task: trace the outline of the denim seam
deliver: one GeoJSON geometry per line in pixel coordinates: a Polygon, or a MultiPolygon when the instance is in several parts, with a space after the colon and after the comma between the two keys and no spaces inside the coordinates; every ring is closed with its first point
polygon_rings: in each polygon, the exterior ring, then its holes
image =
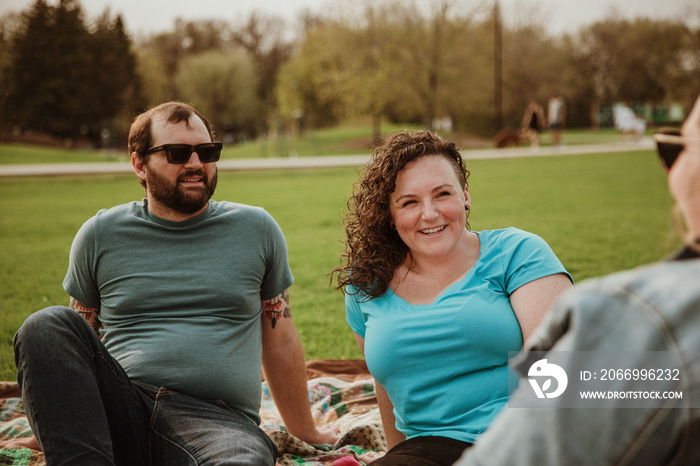
{"type": "Polygon", "coordinates": [[[138,412],[144,423],[147,423],[147,419],[143,413],[143,407],[140,401],[134,398],[132,392],[123,381],[121,377],[117,373],[114,369],[111,359],[105,357],[101,351],[97,351],[93,353],[93,357],[98,357],[108,366],[110,371],[134,404],[135,406],[139,408],[138,412]]]}
{"type": "Polygon", "coordinates": [[[160,387],[156,393],[154,406],[149,425],[150,425],[150,429],[154,435],[156,435],[164,441],[176,447],[185,453],[190,458],[191,458],[195,465],[199,465],[199,463],[195,457],[183,446],[173,441],[157,430],[155,426],[155,422],[161,407],[163,396],[172,393],[172,392],[162,387],[160,387]]]}
{"type": "Polygon", "coordinates": [[[193,461],[195,465],[199,466],[199,463],[195,457],[185,448],[181,445],[171,440],[161,433],[152,428],[152,432],[164,441],[174,446],[183,452],[193,461]]]}

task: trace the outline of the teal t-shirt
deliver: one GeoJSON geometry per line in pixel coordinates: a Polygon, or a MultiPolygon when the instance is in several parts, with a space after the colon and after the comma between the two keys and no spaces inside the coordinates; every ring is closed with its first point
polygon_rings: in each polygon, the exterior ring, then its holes
{"type": "Polygon", "coordinates": [[[110,353],[124,368],[131,379],[174,390],[204,399],[222,400],[258,423],[261,397],[262,311],[261,300],[274,298],[291,285],[293,279],[288,263],[286,242],[280,229],[272,217],[262,209],[235,203],[210,201],[208,209],[200,215],[182,222],[169,221],[150,214],[145,200],[100,211],[83,225],[74,239],[64,287],[68,294],[87,306],[100,309],[102,341],[110,353]]]}
{"type": "Polygon", "coordinates": [[[447,437],[471,443],[483,432],[506,403],[512,387],[508,383],[508,353],[521,350],[523,343],[522,334],[509,300],[511,293],[524,284],[549,275],[567,272],[547,244],[538,236],[513,228],[477,232],[480,242],[480,257],[463,279],[447,288],[430,305],[412,305],[397,296],[390,289],[381,297],[366,301],[351,288],[346,295],[346,320],[355,333],[364,338],[366,362],[374,378],[386,389],[393,404],[397,429],[409,438],[431,435],[447,437]]]}

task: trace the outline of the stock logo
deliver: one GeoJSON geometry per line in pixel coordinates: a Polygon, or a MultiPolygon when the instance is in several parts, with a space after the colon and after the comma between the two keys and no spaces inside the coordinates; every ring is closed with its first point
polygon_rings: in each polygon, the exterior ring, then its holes
{"type": "Polygon", "coordinates": [[[538,398],[555,398],[561,395],[566,389],[568,382],[568,378],[565,371],[559,366],[555,364],[547,362],[547,359],[542,359],[533,363],[528,372],[528,380],[538,398]],[[556,380],[556,387],[552,390],[552,381],[556,380]],[[542,381],[541,386],[539,381],[542,381]]]}

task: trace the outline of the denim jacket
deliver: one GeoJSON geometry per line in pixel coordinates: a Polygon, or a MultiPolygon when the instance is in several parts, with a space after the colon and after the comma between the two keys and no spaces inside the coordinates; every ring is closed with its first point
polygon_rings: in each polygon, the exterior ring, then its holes
{"type": "MultiPolygon", "coordinates": [[[[526,344],[523,353],[513,360],[515,370],[525,375],[535,360],[530,356],[535,351],[629,351],[640,356],[635,365],[643,368],[642,351],[667,352],[680,360],[680,385],[684,398],[675,402],[677,407],[605,408],[586,409],[574,408],[505,408],[487,430],[455,465],[462,466],[482,465],[487,466],[512,465],[526,466],[627,465],[700,465],[700,257],[688,248],[672,260],[601,278],[586,281],[561,297],[526,344]]],[[[522,383],[510,399],[515,403],[526,387],[522,383]]]]}

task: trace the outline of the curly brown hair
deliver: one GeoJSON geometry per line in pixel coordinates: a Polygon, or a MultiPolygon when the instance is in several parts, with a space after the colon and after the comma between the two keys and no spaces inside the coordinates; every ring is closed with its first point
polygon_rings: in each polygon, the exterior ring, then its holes
{"type": "Polygon", "coordinates": [[[389,135],[374,151],[361,177],[354,186],[353,194],[347,202],[348,213],[343,221],[347,238],[342,256],[343,265],[334,269],[330,276],[337,275],[337,289],[346,289],[349,284],[366,300],[381,296],[387,291],[396,269],[406,258],[408,248],[392,226],[389,205],[390,194],[395,191],[397,177],[407,164],[427,155],[441,155],[450,161],[462,187],[466,187],[469,174],[458,148],[454,144],[429,131],[403,131],[389,135]]]}

